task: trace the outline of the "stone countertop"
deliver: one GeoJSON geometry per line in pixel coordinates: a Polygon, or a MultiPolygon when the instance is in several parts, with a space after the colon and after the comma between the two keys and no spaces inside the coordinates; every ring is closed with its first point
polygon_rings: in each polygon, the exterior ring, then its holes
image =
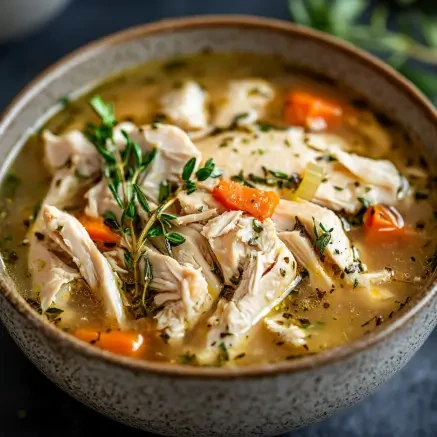
{"type": "MultiPolygon", "coordinates": [[[[288,19],[286,0],[158,0],[74,0],[62,14],[37,33],[18,41],[0,44],[0,111],[38,73],[70,51],[96,38],[130,26],[163,18],[212,13],[240,13],[288,19]]],[[[354,407],[336,414],[329,419],[292,433],[292,437],[425,437],[437,435],[437,343],[437,332],[433,333],[421,349],[405,368],[375,393],[354,407]]],[[[2,370],[0,374],[0,436],[65,437],[94,435],[97,428],[102,435],[112,432],[128,437],[143,436],[147,434],[117,424],[87,408],[58,389],[34,368],[10,338],[4,327],[0,326],[0,348],[2,359],[2,370]]]]}

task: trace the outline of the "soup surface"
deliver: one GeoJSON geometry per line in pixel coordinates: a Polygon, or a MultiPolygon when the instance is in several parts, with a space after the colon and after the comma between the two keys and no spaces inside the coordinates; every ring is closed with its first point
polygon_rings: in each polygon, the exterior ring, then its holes
{"type": "Polygon", "coordinates": [[[275,57],[206,53],[187,58],[151,63],[109,80],[89,94],[75,101],[62,100],[63,109],[27,142],[3,182],[0,201],[1,251],[4,263],[34,310],[74,336],[104,349],[137,358],[190,365],[227,366],[279,361],[325,350],[362,336],[393,317],[427,281],[437,261],[434,252],[437,214],[433,178],[426,161],[410,136],[383,114],[373,112],[363,100],[329,82],[299,72],[275,57]]]}

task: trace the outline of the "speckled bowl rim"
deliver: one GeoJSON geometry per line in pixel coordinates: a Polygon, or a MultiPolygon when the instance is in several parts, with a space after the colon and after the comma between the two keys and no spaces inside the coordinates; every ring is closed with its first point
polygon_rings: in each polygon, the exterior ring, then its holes
{"type": "MultiPolygon", "coordinates": [[[[35,329],[41,330],[49,341],[53,341],[90,359],[98,360],[136,372],[143,372],[172,377],[219,379],[226,380],[231,379],[272,377],[280,374],[306,371],[343,360],[365,350],[386,339],[409,322],[434,298],[437,291],[437,279],[429,285],[429,290],[411,300],[409,309],[396,315],[389,323],[382,325],[370,333],[343,345],[311,355],[273,364],[257,364],[234,368],[222,368],[196,367],[142,360],[136,360],[101,350],[79,340],[44,320],[29,306],[14,286],[9,285],[0,276],[0,289],[11,306],[34,325],[35,329]]],[[[24,88],[9,105],[0,119],[0,138],[24,103],[38,93],[39,84],[56,72],[68,69],[70,64],[78,61],[84,55],[140,37],[192,29],[218,27],[237,27],[264,30],[290,36],[295,35],[313,40],[319,44],[328,46],[376,71],[377,73],[390,79],[399,89],[424,110],[431,122],[437,125],[437,112],[430,102],[414,85],[388,66],[376,58],[338,39],[311,29],[280,20],[242,15],[205,15],[187,18],[167,19],[133,27],[102,38],[81,47],[58,61],[41,73],[24,88]]]]}

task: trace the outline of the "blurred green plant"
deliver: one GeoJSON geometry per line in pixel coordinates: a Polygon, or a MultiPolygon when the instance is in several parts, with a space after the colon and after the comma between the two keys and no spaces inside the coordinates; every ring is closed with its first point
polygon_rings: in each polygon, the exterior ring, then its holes
{"type": "Polygon", "coordinates": [[[388,0],[372,5],[366,0],[288,0],[288,5],[291,16],[296,23],[314,28],[331,34],[373,53],[384,60],[413,82],[437,105],[437,0],[388,0]]]}

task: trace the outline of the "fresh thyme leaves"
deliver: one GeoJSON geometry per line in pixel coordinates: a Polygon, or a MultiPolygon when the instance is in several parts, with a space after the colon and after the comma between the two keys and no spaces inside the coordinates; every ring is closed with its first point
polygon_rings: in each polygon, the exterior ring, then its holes
{"type": "Polygon", "coordinates": [[[100,96],[94,96],[90,101],[90,105],[101,120],[101,124],[87,124],[85,134],[94,145],[103,159],[103,173],[108,182],[108,187],[121,211],[120,220],[113,211],[106,211],[103,215],[104,223],[122,236],[124,244],[124,262],[134,281],[130,280],[123,284],[125,301],[136,318],[145,317],[150,313],[148,289],[153,278],[153,269],[147,257],[146,241],[150,238],[163,237],[168,256],[172,255],[171,247],[185,243],[185,238],[177,232],[169,232],[173,221],[176,217],[166,211],[176,200],[179,193],[185,190],[189,195],[196,190],[198,181],[203,181],[211,177],[217,177],[221,174],[211,158],[197,171],[195,180],[193,174],[197,163],[194,157],[187,161],[183,169],[179,186],[166,180],[162,181],[159,186],[158,205],[152,209],[146,196],[142,190],[140,182],[155,159],[157,152],[155,148],[143,154],[140,145],[133,140],[126,131],[120,131],[125,141],[124,148],[116,146],[113,136],[113,128],[117,123],[113,105],[105,103],[100,96]],[[145,218],[138,213],[138,206],[145,212],[145,218]]]}
{"type": "Polygon", "coordinates": [[[182,172],[182,178],[184,182],[189,181],[194,170],[196,163],[196,158],[192,157],[185,165],[182,172]]]}
{"type": "Polygon", "coordinates": [[[108,126],[114,126],[116,122],[113,105],[105,103],[100,96],[94,96],[90,101],[91,106],[97,114],[102,120],[103,125],[108,126]]]}
{"type": "Polygon", "coordinates": [[[206,162],[203,168],[201,168],[196,172],[196,176],[198,181],[204,181],[210,177],[215,178],[219,177],[223,174],[223,170],[217,169],[214,163],[212,158],[211,158],[206,161],[206,162]]]}
{"type": "Polygon", "coordinates": [[[322,223],[319,223],[319,225],[321,232],[319,235],[314,217],[313,218],[313,230],[315,237],[314,246],[321,256],[323,256],[325,250],[331,240],[333,228],[332,227],[329,231],[324,227],[322,223]]]}
{"type": "Polygon", "coordinates": [[[151,213],[151,210],[148,202],[145,196],[138,185],[137,184],[133,184],[133,188],[136,194],[138,202],[145,212],[149,214],[151,213]]]}

